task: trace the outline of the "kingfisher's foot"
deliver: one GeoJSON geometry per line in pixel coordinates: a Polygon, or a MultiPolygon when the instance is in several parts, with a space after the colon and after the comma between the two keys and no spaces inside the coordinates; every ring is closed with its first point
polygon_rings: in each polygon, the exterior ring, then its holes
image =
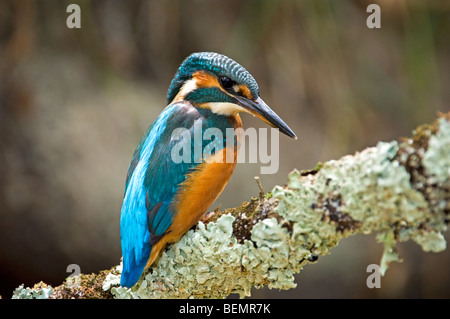
{"type": "Polygon", "coordinates": [[[204,223],[208,221],[214,216],[215,212],[216,211],[211,211],[213,212],[206,212],[202,217],[200,220],[201,221],[204,223]]]}

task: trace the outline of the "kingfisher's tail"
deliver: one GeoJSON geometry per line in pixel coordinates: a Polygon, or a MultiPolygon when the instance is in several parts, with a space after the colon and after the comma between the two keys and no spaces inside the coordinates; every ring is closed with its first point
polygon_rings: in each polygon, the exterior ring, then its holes
{"type": "Polygon", "coordinates": [[[132,287],[136,284],[143,272],[145,268],[147,260],[143,260],[142,262],[138,263],[138,264],[133,261],[130,263],[126,263],[124,262],[122,271],[121,276],[120,285],[123,287],[131,288],[132,287]]]}

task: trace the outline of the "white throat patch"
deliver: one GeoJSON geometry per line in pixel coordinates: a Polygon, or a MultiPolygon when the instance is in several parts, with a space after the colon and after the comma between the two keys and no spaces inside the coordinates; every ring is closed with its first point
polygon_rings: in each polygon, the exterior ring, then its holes
{"type": "Polygon", "coordinates": [[[209,102],[211,103],[207,103],[212,112],[217,114],[224,115],[233,115],[233,116],[239,113],[240,112],[245,112],[249,113],[246,109],[236,104],[231,103],[227,102],[209,102]]]}

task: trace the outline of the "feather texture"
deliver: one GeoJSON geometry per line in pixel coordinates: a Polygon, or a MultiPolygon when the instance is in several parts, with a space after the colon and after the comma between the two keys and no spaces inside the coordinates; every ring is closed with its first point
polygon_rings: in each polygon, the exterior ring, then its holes
{"type": "Polygon", "coordinates": [[[222,76],[227,76],[239,83],[245,83],[249,90],[251,95],[255,100],[259,95],[259,88],[257,82],[249,72],[241,65],[232,59],[224,55],[212,52],[202,52],[191,54],[183,61],[170,85],[167,96],[168,103],[171,103],[186,81],[189,80],[196,71],[201,70],[207,71],[222,76]]]}
{"type": "Polygon", "coordinates": [[[167,96],[168,104],[153,124],[149,127],[135,150],[128,170],[120,221],[123,266],[120,285],[127,287],[134,286],[146,268],[156,260],[167,243],[175,242],[198,221],[225,187],[236,165],[241,131],[242,124],[238,112],[246,112],[258,117],[291,137],[296,137],[292,131],[259,96],[259,89],[255,80],[247,70],[235,61],[221,54],[209,52],[192,53],[183,61],[170,85],[167,96]]]}
{"type": "MultiPolygon", "coordinates": [[[[176,234],[181,233],[192,226],[192,222],[184,227],[182,231],[170,227],[180,210],[179,206],[175,205],[174,199],[183,192],[183,183],[190,174],[194,172],[200,167],[206,168],[202,158],[197,158],[196,148],[203,151],[211,141],[202,138],[206,129],[213,127],[222,130],[224,139],[218,143],[214,143],[215,147],[210,151],[212,155],[224,148],[226,144],[226,128],[234,128],[236,120],[230,117],[226,117],[215,114],[207,109],[195,108],[189,103],[182,101],[169,105],[149,128],[136,149],[129,168],[126,184],[123,204],[121,212],[121,238],[123,258],[123,267],[121,279],[121,285],[127,287],[133,286],[139,278],[148,262],[152,249],[160,250],[171,237],[163,240],[169,233],[176,234]],[[191,156],[189,161],[178,163],[174,162],[171,155],[172,149],[176,143],[185,143],[190,150],[191,156]],[[184,128],[189,131],[190,139],[178,140],[173,138],[172,133],[176,128],[184,128]],[[195,132],[195,123],[200,123],[199,132],[195,132]],[[157,249],[153,248],[162,239],[164,244],[159,245],[157,249]],[[200,132],[200,137],[194,136],[200,132]]],[[[196,218],[182,217],[187,220],[197,220],[202,215],[211,203],[202,211],[183,210],[183,215],[195,214],[196,218]]],[[[214,199],[218,196],[226,183],[225,181],[219,192],[214,193],[214,199]]],[[[160,251],[153,251],[154,260],[160,251]]],[[[202,194],[198,194],[196,200],[201,201],[202,194]]],[[[204,207],[200,205],[192,208],[204,207]]]]}

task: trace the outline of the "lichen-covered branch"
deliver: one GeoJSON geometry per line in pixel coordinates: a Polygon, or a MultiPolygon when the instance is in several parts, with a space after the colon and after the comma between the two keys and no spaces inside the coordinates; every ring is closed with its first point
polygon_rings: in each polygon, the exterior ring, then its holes
{"type": "MultiPolygon", "coordinates": [[[[306,263],[316,261],[319,256],[326,254],[343,238],[357,234],[378,233],[377,238],[385,247],[381,262],[382,273],[386,270],[389,262],[397,259],[395,243],[410,240],[416,241],[425,251],[443,251],[447,246],[441,232],[446,230],[450,215],[450,113],[439,118],[434,124],[422,126],[415,131],[413,137],[397,142],[382,143],[358,153],[324,163],[309,171],[293,171],[289,176],[288,184],[283,187],[277,186],[270,193],[251,200],[240,207],[219,212],[206,223],[199,222],[198,226],[189,232],[164,252],[157,263],[146,272],[135,287],[128,289],[119,286],[120,266],[109,271],[105,280],[97,281],[97,287],[87,287],[98,292],[101,283],[102,293],[100,297],[133,298],[223,298],[232,293],[249,296],[252,287],[268,286],[272,288],[287,289],[295,287],[294,274],[299,272],[306,263]]],[[[70,297],[71,291],[80,293],[80,288],[68,288],[64,286],[54,288],[50,297],[70,297]]],[[[85,293],[84,297],[95,296],[85,293]]]]}

